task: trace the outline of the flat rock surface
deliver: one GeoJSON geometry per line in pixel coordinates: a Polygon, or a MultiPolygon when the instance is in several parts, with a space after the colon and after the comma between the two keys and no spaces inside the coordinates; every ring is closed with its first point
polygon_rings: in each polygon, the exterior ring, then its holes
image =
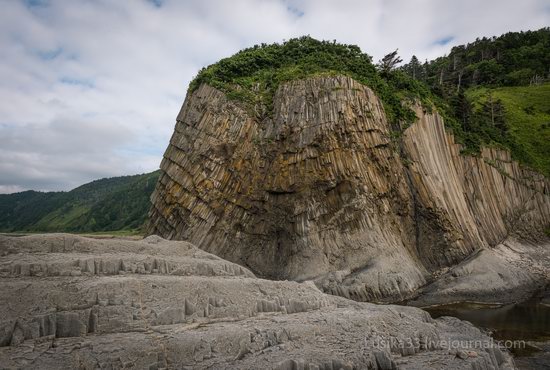
{"type": "Polygon", "coordinates": [[[546,370],[550,368],[550,341],[546,342],[531,342],[529,343],[536,351],[529,356],[519,357],[515,359],[516,364],[519,370],[546,370]]]}
{"type": "Polygon", "coordinates": [[[256,278],[249,270],[200,250],[189,243],[168,241],[152,236],[140,241],[112,239],[97,240],[66,234],[52,234],[18,237],[0,236],[0,368],[57,369],[61,368],[96,369],[333,369],[512,369],[515,365],[506,350],[471,345],[476,341],[489,344],[489,338],[470,324],[453,318],[432,319],[426,312],[413,307],[383,306],[358,302],[322,293],[312,282],[270,281],[256,278]]]}
{"type": "Polygon", "coordinates": [[[544,243],[531,243],[525,240],[521,241],[510,238],[493,248],[481,249],[460,264],[444,271],[435,281],[419,290],[417,297],[408,303],[415,306],[425,306],[464,302],[497,303],[511,303],[526,300],[544,289],[550,283],[550,242],[544,243]]]}

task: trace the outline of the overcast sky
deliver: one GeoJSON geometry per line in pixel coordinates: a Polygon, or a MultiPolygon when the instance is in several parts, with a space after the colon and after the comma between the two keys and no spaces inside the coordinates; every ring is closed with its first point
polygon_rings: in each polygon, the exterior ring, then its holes
{"type": "Polygon", "coordinates": [[[94,1],[0,0],[0,194],[30,189],[41,190],[68,190],[97,178],[148,172],[157,169],[174,126],[176,115],[184,99],[188,83],[200,68],[257,43],[270,43],[308,34],[315,38],[357,44],[377,61],[386,53],[397,48],[406,61],[415,53],[422,61],[447,53],[452,46],[474,40],[478,36],[498,35],[506,32],[541,28],[550,25],[550,0],[367,0],[363,1],[293,0],[201,0],[193,1],[159,0],[94,1]]]}

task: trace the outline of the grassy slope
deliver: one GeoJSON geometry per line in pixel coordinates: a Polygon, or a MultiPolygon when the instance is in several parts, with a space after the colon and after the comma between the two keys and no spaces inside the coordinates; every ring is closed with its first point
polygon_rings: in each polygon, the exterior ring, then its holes
{"type": "Polygon", "coordinates": [[[154,188],[159,172],[132,176],[126,176],[97,180],[77,188],[69,192],[54,192],[46,193],[30,191],[14,194],[0,195],[0,231],[5,232],[21,231],[40,232],[58,232],[62,231],[79,232],[103,232],[117,230],[135,230],[140,228],[145,221],[149,205],[149,197],[154,188]]]}
{"type": "Polygon", "coordinates": [[[479,104],[492,94],[494,99],[501,99],[505,109],[505,115],[510,135],[513,139],[514,144],[511,149],[514,158],[549,177],[550,175],[550,83],[541,85],[491,88],[475,88],[467,91],[468,98],[475,104],[479,104]]]}

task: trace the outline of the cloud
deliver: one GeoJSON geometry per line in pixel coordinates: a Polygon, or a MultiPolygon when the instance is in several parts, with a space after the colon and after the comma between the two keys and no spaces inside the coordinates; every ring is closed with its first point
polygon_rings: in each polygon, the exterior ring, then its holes
{"type": "Polygon", "coordinates": [[[525,0],[520,3],[512,0],[463,1],[419,0],[341,0],[202,0],[144,0],[128,1],[90,0],[28,0],[3,2],[0,19],[0,193],[27,189],[66,190],[95,178],[151,171],[157,168],[169,139],[189,82],[200,68],[254,44],[276,42],[307,34],[317,38],[356,44],[376,59],[397,48],[405,61],[415,54],[422,60],[447,53],[453,45],[469,42],[480,36],[498,35],[505,32],[540,28],[550,24],[550,14],[546,0],[525,0]]]}

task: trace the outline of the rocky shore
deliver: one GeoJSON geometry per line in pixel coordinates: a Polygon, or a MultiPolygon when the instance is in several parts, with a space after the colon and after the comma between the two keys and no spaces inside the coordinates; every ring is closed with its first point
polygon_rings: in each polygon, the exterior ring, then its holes
{"type": "Polygon", "coordinates": [[[0,236],[0,368],[58,369],[62,368],[101,369],[333,369],[514,369],[513,359],[507,351],[496,348],[482,348],[481,343],[490,343],[490,338],[469,323],[452,318],[432,319],[425,311],[412,307],[363,303],[323,293],[311,282],[271,281],[258,278],[249,270],[203,251],[186,242],[169,241],[153,236],[140,241],[116,239],[94,239],[65,234],[52,234],[16,237],[0,236]]]}

